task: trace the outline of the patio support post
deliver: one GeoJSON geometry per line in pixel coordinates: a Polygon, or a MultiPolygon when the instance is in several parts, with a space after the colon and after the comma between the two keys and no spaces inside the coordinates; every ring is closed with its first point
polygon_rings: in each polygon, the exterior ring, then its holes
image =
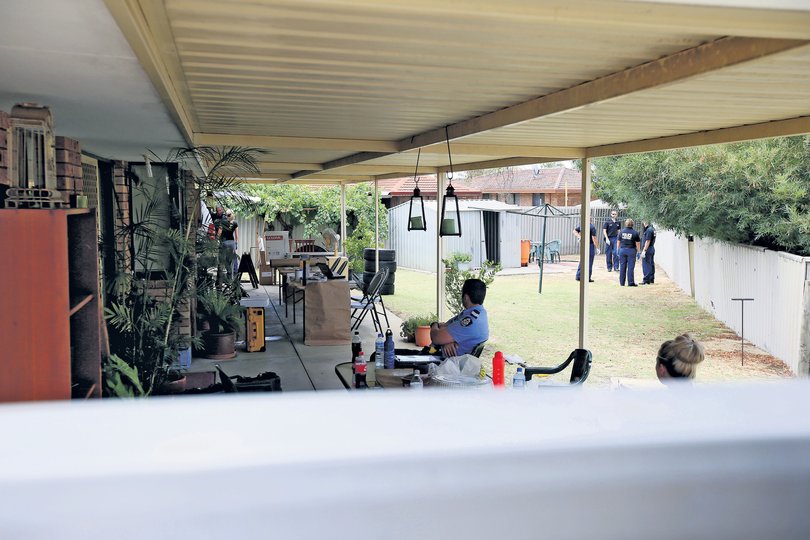
{"type": "Polygon", "coordinates": [[[447,181],[447,177],[446,173],[437,173],[436,226],[435,230],[437,251],[436,250],[437,278],[437,306],[436,311],[439,322],[446,320],[445,311],[445,298],[446,294],[445,283],[445,269],[442,261],[443,253],[443,238],[440,234],[442,217],[441,210],[447,181]]]}
{"type": "Polygon", "coordinates": [[[378,181],[375,177],[374,182],[374,204],[375,226],[375,272],[379,272],[379,194],[378,181]]]}
{"type": "Polygon", "coordinates": [[[578,348],[587,349],[588,303],[588,297],[590,254],[590,247],[592,240],[590,233],[590,214],[591,180],[590,161],[587,157],[581,160],[582,167],[581,176],[581,190],[582,196],[580,222],[580,245],[579,318],[578,348]]]}
{"type": "Polygon", "coordinates": [[[341,243],[341,254],[346,255],[346,232],[347,234],[346,225],[346,184],[341,181],[340,188],[340,232],[339,232],[341,243]]]}

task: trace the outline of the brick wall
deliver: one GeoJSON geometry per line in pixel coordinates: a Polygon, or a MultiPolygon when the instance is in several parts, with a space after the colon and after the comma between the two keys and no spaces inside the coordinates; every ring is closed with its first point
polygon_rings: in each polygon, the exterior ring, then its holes
{"type": "Polygon", "coordinates": [[[8,177],[8,169],[10,156],[8,154],[8,137],[9,117],[7,113],[0,111],[0,184],[10,185],[10,181],[8,177]]]}
{"type": "Polygon", "coordinates": [[[114,225],[116,233],[116,250],[118,255],[116,258],[117,272],[127,272],[131,271],[132,263],[130,251],[131,236],[121,233],[131,225],[130,204],[130,186],[126,174],[127,163],[122,161],[117,161],[113,163],[114,200],[113,205],[114,225]]]}

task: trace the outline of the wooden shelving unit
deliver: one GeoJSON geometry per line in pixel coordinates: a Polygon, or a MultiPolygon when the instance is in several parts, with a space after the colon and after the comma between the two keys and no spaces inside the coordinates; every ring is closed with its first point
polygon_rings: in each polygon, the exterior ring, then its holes
{"type": "Polygon", "coordinates": [[[101,397],[101,367],[96,220],[94,211],[85,209],[55,210],[0,209],[0,230],[5,231],[0,250],[5,269],[0,289],[0,402],[101,397]]]}

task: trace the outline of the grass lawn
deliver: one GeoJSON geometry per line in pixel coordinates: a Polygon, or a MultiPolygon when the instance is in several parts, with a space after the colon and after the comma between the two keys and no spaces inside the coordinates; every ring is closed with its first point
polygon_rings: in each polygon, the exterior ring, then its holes
{"type": "MultiPolygon", "coordinates": [[[[783,364],[766,353],[752,349],[743,369],[739,364],[739,338],[725,326],[699,307],[659,271],[654,286],[620,287],[615,274],[594,268],[595,283],[590,284],[589,345],[594,357],[589,383],[608,384],[611,378],[621,378],[655,380],[654,363],[658,348],[662,342],[684,332],[691,332],[707,347],[706,359],[699,368],[698,381],[709,381],[786,376],[790,373],[783,364]]],[[[499,275],[489,289],[485,303],[490,320],[490,337],[482,358],[488,366],[495,351],[519,355],[530,365],[554,366],[564,360],[577,345],[578,327],[578,285],[571,272],[545,275],[542,295],[537,293],[538,275],[499,275]]],[[[396,276],[396,294],[385,298],[386,305],[402,317],[435,311],[435,275],[398,268],[396,276]]],[[[570,376],[570,368],[563,375],[570,376]]]]}

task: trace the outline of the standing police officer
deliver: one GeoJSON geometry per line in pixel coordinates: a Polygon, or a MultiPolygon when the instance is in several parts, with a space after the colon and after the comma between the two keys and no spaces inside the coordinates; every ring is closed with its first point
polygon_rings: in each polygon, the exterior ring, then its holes
{"type": "Polygon", "coordinates": [[[619,247],[620,269],[619,281],[621,286],[625,286],[625,277],[629,287],[636,287],[634,276],[635,263],[639,256],[638,251],[640,248],[640,237],[637,231],[633,230],[634,222],[631,218],[625,221],[625,227],[620,231],[619,238],[619,247]]]}
{"type": "Polygon", "coordinates": [[[618,212],[614,210],[610,215],[610,219],[605,222],[603,226],[603,236],[605,240],[605,252],[608,273],[614,270],[619,271],[619,258],[617,240],[621,227],[621,223],[618,219],[618,212]]]}
{"type": "MultiPolygon", "coordinates": [[[[589,229],[590,250],[589,265],[589,282],[595,282],[592,278],[593,266],[595,254],[599,254],[598,245],[598,238],[595,226],[591,222],[589,229]]],[[[574,230],[575,235],[578,239],[581,238],[581,229],[579,225],[577,225],[574,230]]],[[[576,280],[579,281],[581,272],[581,262],[576,273],[576,280]]]]}
{"type": "Polygon", "coordinates": [[[642,284],[654,284],[655,272],[654,258],[655,250],[654,246],[656,239],[656,232],[652,224],[645,219],[642,223],[643,227],[642,244],[643,245],[641,253],[643,276],[643,280],[642,284]]]}

